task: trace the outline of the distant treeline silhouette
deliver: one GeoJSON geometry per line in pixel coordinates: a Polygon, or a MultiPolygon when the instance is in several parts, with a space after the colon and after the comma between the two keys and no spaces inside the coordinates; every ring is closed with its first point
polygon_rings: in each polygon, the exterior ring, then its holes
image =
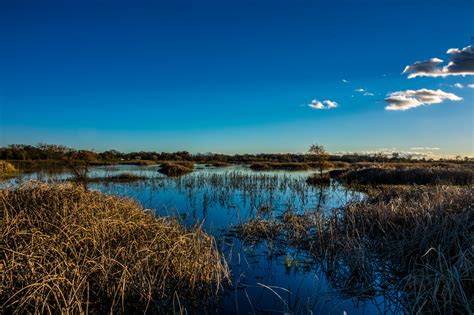
{"type": "MultiPolygon", "coordinates": [[[[13,144],[0,148],[0,160],[15,160],[19,161],[36,160],[54,160],[58,161],[65,160],[72,158],[80,160],[85,159],[100,162],[137,161],[143,160],[158,161],[193,161],[199,163],[211,163],[215,162],[234,163],[270,162],[293,163],[314,162],[316,158],[315,155],[299,153],[272,153],[250,154],[240,154],[230,155],[218,153],[192,154],[186,151],[179,151],[170,153],[166,152],[142,151],[132,152],[126,153],[115,150],[109,150],[101,152],[97,152],[92,150],[79,150],[60,145],[39,143],[41,144],[35,145],[13,144]]],[[[352,163],[363,162],[408,162],[427,161],[424,159],[414,160],[409,157],[403,157],[398,154],[394,154],[387,156],[379,153],[370,155],[364,154],[332,155],[328,156],[330,161],[340,161],[352,163]]],[[[469,161],[468,157],[463,159],[458,158],[457,162],[469,161]]]]}

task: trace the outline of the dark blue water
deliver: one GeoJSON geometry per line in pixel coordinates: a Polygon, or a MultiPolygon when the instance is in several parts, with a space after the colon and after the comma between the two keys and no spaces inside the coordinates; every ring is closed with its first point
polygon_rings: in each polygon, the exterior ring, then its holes
{"type": "MultiPolygon", "coordinates": [[[[382,293],[371,297],[351,296],[339,289],[339,279],[325,273],[325,261],[318,261],[306,252],[267,241],[247,242],[228,232],[235,226],[257,216],[270,219],[278,217],[284,211],[290,209],[297,212],[312,211],[328,211],[345,205],[348,201],[361,198],[361,194],[349,191],[337,184],[321,188],[308,185],[305,180],[312,172],[289,172],[285,171],[255,172],[243,166],[216,168],[197,166],[193,173],[177,178],[170,178],[157,172],[158,166],[121,166],[97,167],[90,172],[90,177],[101,177],[127,173],[144,176],[148,179],[129,183],[91,183],[88,187],[110,194],[131,197],[140,202],[144,207],[162,215],[179,217],[185,225],[199,224],[217,239],[219,248],[225,256],[232,274],[232,284],[224,288],[222,296],[210,311],[225,314],[344,314],[364,314],[395,313],[396,309],[382,293]]],[[[25,180],[62,181],[70,176],[65,173],[52,173],[37,172],[24,175],[21,179],[12,180],[6,184],[13,184],[25,180]]]]}

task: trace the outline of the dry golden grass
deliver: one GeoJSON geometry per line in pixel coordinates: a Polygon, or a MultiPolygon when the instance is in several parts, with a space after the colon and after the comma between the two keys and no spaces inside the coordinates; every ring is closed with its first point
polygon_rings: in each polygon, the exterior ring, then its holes
{"type": "Polygon", "coordinates": [[[472,314],[474,302],[474,195],[472,186],[388,186],[382,189],[368,190],[368,199],[350,203],[345,207],[329,212],[308,212],[301,214],[291,211],[284,212],[281,221],[256,219],[236,227],[236,232],[246,239],[254,241],[260,239],[283,242],[308,251],[324,263],[326,275],[331,285],[348,298],[372,297],[382,290],[386,299],[402,307],[407,313],[438,314],[472,314]]]}
{"type": "Polygon", "coordinates": [[[10,163],[5,161],[0,161],[0,179],[5,178],[3,177],[8,177],[15,173],[16,171],[15,167],[10,163]]]}
{"type": "Polygon", "coordinates": [[[132,200],[109,196],[96,191],[86,191],[82,187],[71,184],[48,185],[37,183],[28,183],[14,189],[4,189],[0,191],[0,313],[52,313],[123,312],[150,311],[160,313],[175,305],[188,305],[201,302],[215,295],[222,282],[228,280],[228,267],[216,248],[215,240],[199,228],[185,229],[174,220],[153,216],[132,200]]]}

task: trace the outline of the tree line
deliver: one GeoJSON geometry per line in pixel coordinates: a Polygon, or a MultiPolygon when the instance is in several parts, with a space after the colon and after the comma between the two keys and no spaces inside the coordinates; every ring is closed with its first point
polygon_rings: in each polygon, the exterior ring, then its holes
{"type": "MultiPolygon", "coordinates": [[[[244,154],[239,154],[231,155],[218,153],[192,154],[186,151],[168,152],[141,151],[131,152],[121,152],[117,150],[109,150],[101,152],[97,152],[93,150],[80,150],[61,145],[40,143],[36,145],[13,144],[0,148],[0,160],[17,160],[21,161],[32,160],[55,160],[64,161],[73,159],[102,162],[112,161],[110,162],[143,160],[162,161],[179,161],[181,160],[192,161],[199,163],[216,162],[239,163],[266,162],[293,163],[317,162],[318,156],[314,154],[278,153],[244,154]]],[[[328,154],[327,159],[330,161],[340,161],[352,163],[359,162],[405,162],[412,161],[411,157],[402,157],[396,153],[389,156],[378,154],[367,155],[361,154],[333,155],[328,154]]]]}

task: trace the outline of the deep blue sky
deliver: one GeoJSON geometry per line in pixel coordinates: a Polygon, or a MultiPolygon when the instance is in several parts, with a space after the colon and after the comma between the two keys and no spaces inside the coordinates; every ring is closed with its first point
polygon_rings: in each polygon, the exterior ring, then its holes
{"type": "Polygon", "coordinates": [[[435,57],[448,60],[448,48],[462,48],[471,44],[474,34],[473,1],[382,1],[204,1],[0,1],[0,146],[12,143],[58,143],[80,148],[165,151],[186,150],[193,152],[302,152],[313,142],[324,144],[330,151],[361,151],[391,148],[406,150],[416,147],[437,147],[436,154],[452,154],[473,155],[473,121],[474,89],[466,87],[474,82],[474,77],[420,78],[409,79],[401,73],[404,67],[417,61],[435,57]],[[386,94],[396,91],[423,88],[453,93],[464,99],[402,111],[384,110],[386,94]],[[313,99],[336,101],[340,106],[329,110],[317,110],[307,106],[313,99]],[[365,96],[354,89],[368,90],[373,96],[365,96]],[[453,87],[460,82],[465,88],[453,87]]]}

